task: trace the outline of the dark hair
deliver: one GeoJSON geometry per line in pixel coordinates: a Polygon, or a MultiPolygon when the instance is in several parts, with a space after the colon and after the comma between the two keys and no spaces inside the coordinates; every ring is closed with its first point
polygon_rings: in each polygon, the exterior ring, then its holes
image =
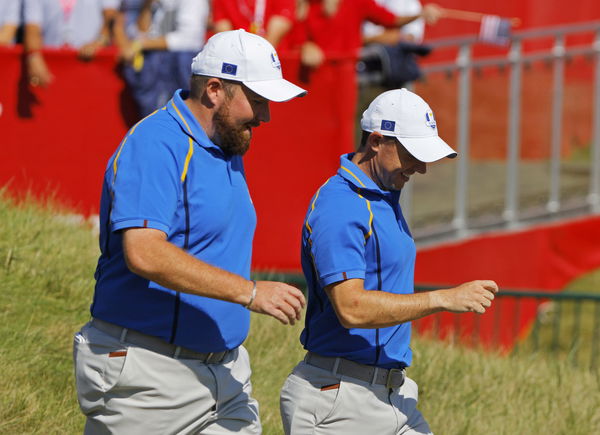
{"type": "MultiPolygon", "coordinates": [[[[197,75],[192,75],[190,79],[190,98],[192,99],[199,100],[201,97],[206,87],[208,80],[214,77],[197,75]]],[[[225,79],[219,79],[223,84],[223,88],[225,92],[228,99],[231,99],[233,96],[233,90],[235,85],[241,85],[241,82],[238,82],[225,79]]]]}
{"type": "MultiPolygon", "coordinates": [[[[362,150],[366,145],[369,136],[370,136],[371,132],[365,131],[363,129],[360,143],[359,150],[362,150]]],[[[393,136],[387,136],[383,135],[384,141],[392,141],[399,142],[397,138],[393,136]]]]}

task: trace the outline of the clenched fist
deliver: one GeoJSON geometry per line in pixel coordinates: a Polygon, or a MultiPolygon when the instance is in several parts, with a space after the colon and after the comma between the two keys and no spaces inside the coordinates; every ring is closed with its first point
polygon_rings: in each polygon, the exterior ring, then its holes
{"type": "Polygon", "coordinates": [[[468,312],[474,312],[482,315],[491,305],[496,293],[498,292],[498,286],[494,281],[488,280],[477,280],[462,284],[454,288],[436,291],[434,297],[438,298],[438,303],[444,310],[457,313],[468,312]]]}

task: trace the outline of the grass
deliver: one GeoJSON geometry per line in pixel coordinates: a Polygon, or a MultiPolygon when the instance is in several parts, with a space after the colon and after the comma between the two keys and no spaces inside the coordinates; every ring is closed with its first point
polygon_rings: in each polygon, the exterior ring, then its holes
{"type": "Polygon", "coordinates": [[[0,199],[0,346],[0,365],[3,371],[0,381],[0,433],[11,434],[38,433],[80,433],[83,425],[75,402],[71,357],[73,332],[85,321],[92,294],[94,264],[97,254],[95,239],[91,231],[54,218],[56,210],[46,209],[27,201],[17,208],[6,199],[0,199]]]}
{"type": "MultiPolygon", "coordinates": [[[[533,351],[545,353],[549,357],[567,359],[571,364],[583,367],[596,366],[600,365],[600,316],[600,301],[575,299],[577,300],[553,300],[542,302],[538,307],[538,315],[533,324],[526,339],[518,345],[517,351],[529,353],[533,351]]],[[[596,270],[575,279],[564,288],[563,294],[576,293],[590,295],[600,295],[600,270],[596,270]]]]}
{"type": "MultiPolygon", "coordinates": [[[[93,273],[98,252],[96,238],[89,227],[74,225],[56,217],[56,210],[26,202],[18,206],[0,195],[0,363],[3,371],[0,382],[0,434],[81,434],[84,421],[78,409],[74,387],[71,357],[72,334],[89,318],[88,310],[93,290],[93,273]]],[[[506,357],[461,348],[420,338],[414,340],[415,361],[408,374],[420,384],[420,408],[437,434],[461,435],[530,433],[583,434],[600,433],[600,371],[585,370],[543,355],[520,354],[506,357]]],[[[260,403],[265,434],[281,434],[278,403],[279,389],[287,375],[303,354],[298,341],[301,325],[285,328],[272,319],[254,314],[251,334],[246,344],[252,359],[254,392],[260,403]]]]}

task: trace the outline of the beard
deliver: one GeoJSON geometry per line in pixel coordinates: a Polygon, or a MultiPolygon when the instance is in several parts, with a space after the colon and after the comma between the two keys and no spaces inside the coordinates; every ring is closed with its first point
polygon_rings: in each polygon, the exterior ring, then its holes
{"type": "Polygon", "coordinates": [[[243,156],[248,150],[250,145],[251,137],[247,135],[247,128],[255,126],[255,122],[251,122],[238,126],[234,125],[230,120],[229,113],[229,109],[227,105],[223,105],[214,115],[213,120],[215,126],[216,140],[217,144],[225,154],[232,156],[237,155],[243,156]]]}

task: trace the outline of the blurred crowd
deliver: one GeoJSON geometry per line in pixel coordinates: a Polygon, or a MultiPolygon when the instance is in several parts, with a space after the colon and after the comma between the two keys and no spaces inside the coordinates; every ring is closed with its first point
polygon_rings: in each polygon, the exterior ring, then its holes
{"type": "Polygon", "coordinates": [[[402,51],[422,42],[425,23],[434,24],[444,13],[436,4],[421,5],[419,0],[1,0],[0,5],[0,45],[23,44],[29,82],[33,86],[50,86],[55,77],[44,57],[44,48],[71,47],[82,60],[92,60],[99,49],[111,45],[115,46],[122,65],[122,73],[143,116],[165,103],[176,88],[188,88],[190,61],[202,47],[206,39],[214,33],[239,28],[261,35],[271,42],[280,54],[293,51],[299,54],[302,64],[308,68],[317,68],[327,59],[357,55],[364,45],[379,45],[387,47],[404,47],[398,55],[393,51],[387,50],[393,57],[402,56],[402,51]]]}

